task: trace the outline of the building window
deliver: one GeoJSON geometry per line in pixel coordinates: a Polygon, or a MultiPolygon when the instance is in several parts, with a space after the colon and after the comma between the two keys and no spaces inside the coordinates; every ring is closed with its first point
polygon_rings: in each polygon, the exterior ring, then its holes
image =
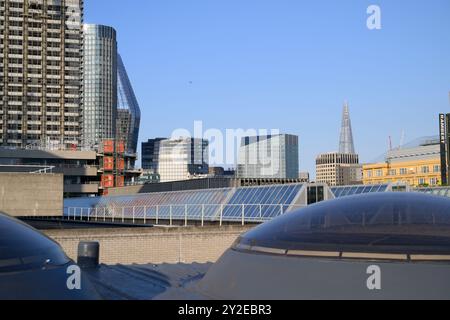
{"type": "Polygon", "coordinates": [[[408,169],[406,168],[401,168],[400,171],[400,175],[407,175],[408,173],[408,169]]]}
{"type": "Polygon", "coordinates": [[[372,178],[373,177],[373,173],[372,170],[368,170],[367,172],[366,170],[366,174],[367,178],[372,178]]]}
{"type": "Polygon", "coordinates": [[[421,170],[422,173],[425,174],[430,173],[430,168],[427,166],[423,166],[421,170]]]}
{"type": "Polygon", "coordinates": [[[431,178],[430,181],[430,185],[434,186],[438,185],[438,179],[436,178],[431,178]]]}
{"type": "Polygon", "coordinates": [[[383,171],[380,169],[376,171],[376,176],[378,177],[382,177],[383,175],[383,171]]]}
{"type": "Polygon", "coordinates": [[[390,169],[388,175],[391,176],[396,176],[397,174],[397,170],[395,169],[390,169]]]}
{"type": "Polygon", "coordinates": [[[425,185],[426,184],[426,180],[423,178],[419,178],[418,180],[418,184],[421,186],[425,185]]]}
{"type": "Polygon", "coordinates": [[[435,165],[433,169],[434,173],[438,173],[441,172],[441,166],[439,165],[435,165]]]}

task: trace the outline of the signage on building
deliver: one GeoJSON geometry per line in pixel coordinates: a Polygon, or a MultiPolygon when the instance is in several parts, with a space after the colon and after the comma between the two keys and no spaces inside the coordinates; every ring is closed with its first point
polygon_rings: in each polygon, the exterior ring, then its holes
{"type": "Polygon", "coordinates": [[[441,163],[441,175],[442,173],[441,180],[443,185],[448,185],[448,165],[449,161],[448,157],[447,146],[449,145],[450,137],[450,133],[447,132],[447,128],[450,128],[450,115],[440,114],[439,117],[440,139],[441,163]]]}

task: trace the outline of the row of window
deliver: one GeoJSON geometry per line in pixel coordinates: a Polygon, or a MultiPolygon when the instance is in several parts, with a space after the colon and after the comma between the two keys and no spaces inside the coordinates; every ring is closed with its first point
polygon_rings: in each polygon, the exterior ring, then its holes
{"type": "MultiPolygon", "coordinates": [[[[407,175],[411,174],[415,174],[419,173],[423,174],[436,173],[440,173],[441,169],[440,165],[435,165],[431,167],[429,166],[423,166],[418,169],[416,168],[401,168],[397,170],[398,169],[389,169],[387,172],[387,176],[407,175]]],[[[364,173],[367,178],[378,177],[383,177],[384,175],[384,170],[382,169],[378,169],[376,170],[368,170],[364,173]]]]}

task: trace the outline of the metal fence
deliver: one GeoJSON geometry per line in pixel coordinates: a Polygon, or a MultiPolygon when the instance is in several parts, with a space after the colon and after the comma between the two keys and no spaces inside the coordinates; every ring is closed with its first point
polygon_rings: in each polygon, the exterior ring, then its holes
{"type": "Polygon", "coordinates": [[[153,222],[157,225],[164,224],[172,226],[176,220],[178,222],[182,221],[187,227],[191,221],[199,222],[203,226],[207,223],[215,222],[221,225],[228,222],[239,223],[243,225],[247,223],[262,223],[296,210],[305,207],[305,205],[265,204],[241,204],[237,205],[225,204],[189,204],[184,205],[168,205],[146,206],[120,207],[97,207],[93,208],[71,207],[65,207],[64,212],[66,219],[76,221],[78,220],[91,222],[136,223],[146,223],[153,222]]]}

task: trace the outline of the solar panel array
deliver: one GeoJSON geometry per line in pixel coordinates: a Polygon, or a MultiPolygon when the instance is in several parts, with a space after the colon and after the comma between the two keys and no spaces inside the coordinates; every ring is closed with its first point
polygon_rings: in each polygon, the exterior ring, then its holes
{"type": "Polygon", "coordinates": [[[293,205],[302,189],[303,184],[219,189],[157,193],[144,194],[140,195],[74,199],[68,199],[65,203],[65,216],[97,216],[109,218],[123,218],[173,220],[215,220],[230,221],[251,220],[264,221],[285,213],[291,208],[295,209],[293,205]]]}
{"type": "Polygon", "coordinates": [[[356,186],[334,187],[331,188],[332,193],[334,194],[336,198],[344,197],[349,196],[363,194],[379,192],[385,192],[388,190],[389,186],[390,185],[384,184],[380,185],[372,185],[356,186]]]}

